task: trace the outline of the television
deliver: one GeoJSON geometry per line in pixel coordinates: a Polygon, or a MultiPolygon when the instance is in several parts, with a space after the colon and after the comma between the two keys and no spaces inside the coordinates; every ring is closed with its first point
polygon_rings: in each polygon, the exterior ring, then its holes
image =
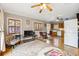
{"type": "Polygon", "coordinates": [[[24,31],[24,37],[31,36],[33,36],[35,33],[34,32],[30,30],[31,31],[24,31]]]}

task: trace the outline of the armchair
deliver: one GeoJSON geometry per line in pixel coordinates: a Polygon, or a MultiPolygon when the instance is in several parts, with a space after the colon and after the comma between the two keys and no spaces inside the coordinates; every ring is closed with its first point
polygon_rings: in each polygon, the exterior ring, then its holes
{"type": "Polygon", "coordinates": [[[6,45],[9,46],[13,46],[13,49],[15,45],[20,42],[20,39],[17,39],[15,34],[15,36],[11,35],[7,35],[6,38],[6,45]]]}

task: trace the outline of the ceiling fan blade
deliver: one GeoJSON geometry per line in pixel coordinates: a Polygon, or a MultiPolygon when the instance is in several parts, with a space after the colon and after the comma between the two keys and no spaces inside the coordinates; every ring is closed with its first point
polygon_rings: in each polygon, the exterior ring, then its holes
{"type": "Polygon", "coordinates": [[[31,6],[31,8],[38,7],[36,6],[41,6],[42,4],[41,3],[36,5],[31,6]]]}
{"type": "Polygon", "coordinates": [[[47,5],[46,6],[49,11],[53,11],[52,10],[51,6],[47,5]]]}
{"type": "Polygon", "coordinates": [[[44,10],[42,9],[38,12],[40,13],[44,10]]]}

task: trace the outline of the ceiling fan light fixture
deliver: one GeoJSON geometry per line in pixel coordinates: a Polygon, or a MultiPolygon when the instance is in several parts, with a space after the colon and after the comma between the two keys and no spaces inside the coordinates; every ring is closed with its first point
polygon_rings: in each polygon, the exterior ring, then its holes
{"type": "Polygon", "coordinates": [[[41,6],[40,9],[43,9],[43,6],[41,6]]]}
{"type": "Polygon", "coordinates": [[[39,13],[41,13],[43,9],[49,9],[47,10],[52,11],[52,6],[51,8],[50,4],[44,3],[39,3],[41,4],[34,5],[30,8],[39,7],[40,7],[40,9],[39,13]]]}

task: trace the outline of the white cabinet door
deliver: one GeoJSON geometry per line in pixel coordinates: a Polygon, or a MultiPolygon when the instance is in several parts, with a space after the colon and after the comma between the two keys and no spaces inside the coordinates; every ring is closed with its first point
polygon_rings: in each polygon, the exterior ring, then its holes
{"type": "Polygon", "coordinates": [[[78,36],[77,23],[77,19],[70,19],[72,20],[68,20],[64,21],[64,30],[65,34],[64,39],[64,44],[69,45],[74,47],[78,47],[78,36]]]}

